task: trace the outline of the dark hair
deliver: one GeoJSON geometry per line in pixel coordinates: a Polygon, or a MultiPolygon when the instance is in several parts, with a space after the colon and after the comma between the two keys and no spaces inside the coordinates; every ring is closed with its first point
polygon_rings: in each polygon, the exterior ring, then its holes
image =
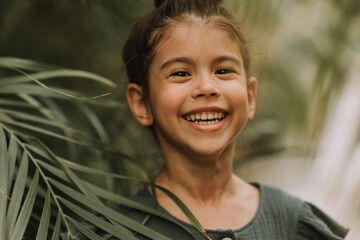
{"type": "Polygon", "coordinates": [[[154,56],[156,47],[171,24],[178,21],[185,20],[191,15],[198,17],[205,21],[213,24],[225,30],[235,38],[239,40],[241,52],[243,59],[245,71],[248,72],[250,65],[250,58],[246,42],[240,29],[239,22],[234,19],[230,13],[221,6],[222,0],[155,0],[155,9],[138,21],[133,28],[128,39],[123,48],[123,60],[126,65],[127,72],[130,82],[138,84],[143,87],[145,95],[148,95],[148,68],[154,56]]]}

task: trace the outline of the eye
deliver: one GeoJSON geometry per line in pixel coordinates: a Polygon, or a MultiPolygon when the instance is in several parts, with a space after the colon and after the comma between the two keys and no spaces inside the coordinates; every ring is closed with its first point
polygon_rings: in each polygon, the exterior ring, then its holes
{"type": "Polygon", "coordinates": [[[176,72],[175,72],[169,75],[171,76],[182,77],[187,77],[191,75],[187,72],[185,71],[178,71],[176,72]]]}
{"type": "Polygon", "coordinates": [[[214,73],[217,74],[225,74],[234,73],[235,71],[231,69],[227,68],[223,68],[218,70],[214,73]]]}

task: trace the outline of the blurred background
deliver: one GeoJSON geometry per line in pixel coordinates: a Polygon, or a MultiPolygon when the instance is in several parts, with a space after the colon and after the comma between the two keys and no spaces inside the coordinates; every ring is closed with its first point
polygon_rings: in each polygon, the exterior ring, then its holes
{"type": "MultiPolygon", "coordinates": [[[[252,53],[252,74],[258,78],[259,84],[257,115],[238,137],[234,171],[244,179],[276,185],[293,194],[314,203],[341,223],[351,229],[348,239],[356,239],[360,234],[360,2],[356,0],[320,0],[314,1],[294,0],[250,1],[224,0],[225,6],[240,19],[252,53]]],[[[116,109],[102,106],[93,108],[103,128],[97,136],[101,141],[110,143],[127,156],[131,156],[131,162],[118,160],[122,157],[101,158],[87,152],[73,152],[63,145],[54,143],[55,152],[74,161],[90,166],[131,176],[140,176],[138,166],[147,172],[150,177],[154,176],[161,165],[161,154],[150,133],[137,124],[127,108],[124,94],[127,81],[124,65],[121,60],[121,50],[132,25],[152,8],[153,0],[78,0],[2,0],[0,11],[0,55],[30,59],[74,69],[86,70],[111,79],[118,85],[109,98],[119,103],[116,109]]],[[[91,95],[98,94],[98,86],[83,81],[58,79],[51,82],[52,86],[65,85],[91,95]]],[[[104,187],[127,196],[135,191],[138,185],[127,182],[104,182],[104,187]]],[[[73,110],[65,114],[81,127],[87,127],[73,110]]],[[[8,72],[2,72],[1,76],[7,76],[8,72]]]]}

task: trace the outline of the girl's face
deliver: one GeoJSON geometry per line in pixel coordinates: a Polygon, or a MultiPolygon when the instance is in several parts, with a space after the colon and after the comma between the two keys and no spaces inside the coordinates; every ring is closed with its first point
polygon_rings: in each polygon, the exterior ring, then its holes
{"type": "Polygon", "coordinates": [[[158,140],[163,151],[194,157],[200,157],[219,156],[225,149],[234,146],[234,140],[244,126],[247,120],[254,117],[256,92],[256,79],[250,77],[248,85],[240,51],[239,43],[231,37],[229,33],[210,24],[205,24],[184,22],[177,24],[167,32],[157,47],[149,69],[149,98],[144,106],[148,113],[146,121],[138,120],[145,125],[153,125],[158,140]]]}

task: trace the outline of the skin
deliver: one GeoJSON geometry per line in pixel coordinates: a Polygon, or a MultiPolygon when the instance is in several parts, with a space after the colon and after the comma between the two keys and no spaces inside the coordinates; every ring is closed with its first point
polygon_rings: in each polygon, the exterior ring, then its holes
{"type": "MultiPolygon", "coordinates": [[[[144,99],[143,90],[139,85],[129,84],[127,94],[129,105],[134,115],[143,126],[153,126],[165,160],[165,167],[155,179],[155,183],[168,189],[177,195],[186,204],[203,226],[208,229],[233,229],[242,227],[252,219],[256,213],[259,203],[259,189],[247,183],[232,173],[232,167],[236,137],[241,131],[248,120],[254,118],[257,86],[255,77],[247,78],[243,65],[239,44],[229,33],[209,23],[204,23],[200,21],[184,21],[176,23],[166,34],[156,49],[154,58],[150,65],[149,78],[149,99],[144,99]],[[186,115],[193,113],[206,114],[210,112],[224,112],[226,117],[216,124],[206,125],[197,124],[186,120],[186,115]]],[[[158,202],[171,214],[185,222],[189,222],[187,218],[170,198],[159,190],[157,196],[158,202]]]]}

